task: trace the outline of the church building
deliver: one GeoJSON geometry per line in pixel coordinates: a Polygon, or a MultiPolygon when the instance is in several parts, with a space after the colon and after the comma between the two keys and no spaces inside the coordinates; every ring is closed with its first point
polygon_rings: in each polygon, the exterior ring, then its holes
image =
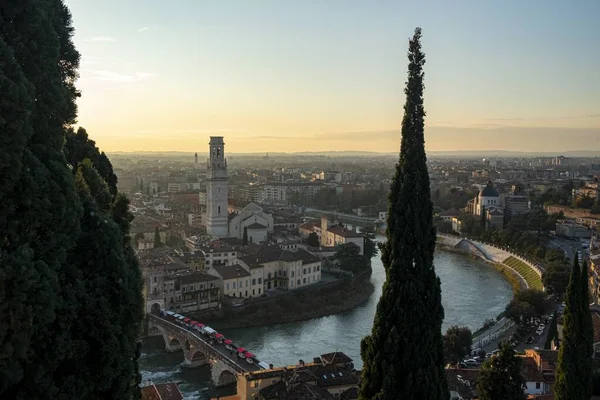
{"type": "Polygon", "coordinates": [[[274,227],[274,222],[272,214],[265,213],[261,207],[255,203],[250,203],[237,212],[231,213],[229,217],[229,236],[234,238],[243,239],[243,233],[245,228],[247,231],[248,243],[258,243],[266,241],[268,233],[273,233],[274,227]]]}
{"type": "Polygon", "coordinates": [[[207,164],[206,203],[206,230],[208,235],[218,238],[226,238],[230,237],[243,239],[244,228],[246,229],[249,243],[259,243],[267,241],[268,233],[273,233],[274,223],[272,215],[264,212],[262,208],[256,203],[251,203],[239,210],[229,214],[228,209],[228,180],[227,161],[224,155],[224,142],[223,137],[210,136],[209,157],[207,164]]]}

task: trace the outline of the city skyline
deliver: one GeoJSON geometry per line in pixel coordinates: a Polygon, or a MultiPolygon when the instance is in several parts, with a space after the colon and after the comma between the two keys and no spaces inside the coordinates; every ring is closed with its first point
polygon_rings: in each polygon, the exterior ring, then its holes
{"type": "Polygon", "coordinates": [[[481,4],[471,1],[451,6],[435,0],[422,7],[403,1],[383,1],[373,8],[363,1],[333,1],[326,4],[265,1],[260,9],[242,1],[179,1],[176,6],[157,1],[93,2],[86,0],[68,0],[76,32],[74,41],[82,56],[78,121],[106,152],[165,151],[190,151],[205,148],[209,135],[226,135],[228,153],[351,151],[395,152],[400,142],[400,127],[403,114],[407,40],[416,25],[423,27],[424,50],[427,56],[425,86],[427,151],[503,150],[533,152],[562,152],[600,149],[600,75],[593,69],[600,63],[600,53],[589,51],[600,38],[593,16],[600,14],[600,3],[585,0],[574,5],[536,1],[525,3],[481,4]]]}

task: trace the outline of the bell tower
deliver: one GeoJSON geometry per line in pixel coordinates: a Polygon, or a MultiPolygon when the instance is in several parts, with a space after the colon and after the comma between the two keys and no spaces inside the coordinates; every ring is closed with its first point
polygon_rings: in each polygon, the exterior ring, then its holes
{"type": "Polygon", "coordinates": [[[206,199],[207,203],[206,216],[206,227],[208,235],[220,238],[228,237],[228,182],[227,161],[224,156],[224,145],[223,137],[211,136],[209,144],[209,157],[207,163],[207,176],[206,199]]]}

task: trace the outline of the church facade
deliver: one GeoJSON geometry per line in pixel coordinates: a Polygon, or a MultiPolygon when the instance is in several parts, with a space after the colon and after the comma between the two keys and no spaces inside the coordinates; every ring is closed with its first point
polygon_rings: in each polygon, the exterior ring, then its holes
{"type": "Polygon", "coordinates": [[[243,239],[243,235],[244,229],[246,229],[248,238],[248,243],[258,243],[266,241],[269,233],[273,233],[274,225],[273,216],[263,211],[262,207],[261,207],[255,203],[250,203],[237,212],[231,213],[229,219],[229,237],[234,237],[239,239],[243,239]]]}

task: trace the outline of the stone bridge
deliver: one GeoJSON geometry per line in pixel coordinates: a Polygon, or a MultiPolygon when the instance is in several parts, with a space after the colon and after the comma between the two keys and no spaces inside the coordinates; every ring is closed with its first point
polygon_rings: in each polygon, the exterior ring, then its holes
{"type": "Polygon", "coordinates": [[[479,245],[472,241],[468,239],[462,238],[454,247],[454,248],[462,250],[481,257],[486,260],[493,261],[493,258],[483,249],[479,245]]]}
{"type": "Polygon", "coordinates": [[[183,351],[184,359],[182,366],[190,368],[210,364],[212,380],[217,387],[232,385],[236,382],[237,374],[247,372],[255,371],[260,369],[257,365],[249,363],[243,359],[239,359],[236,354],[231,353],[224,344],[215,343],[211,344],[198,332],[192,331],[155,314],[148,314],[148,334],[152,336],[161,335],[165,342],[165,347],[168,352],[183,351]]]}
{"type": "Polygon", "coordinates": [[[310,216],[319,217],[322,215],[327,215],[336,219],[341,222],[348,223],[355,226],[371,227],[377,223],[377,218],[373,217],[366,217],[355,215],[342,213],[334,211],[330,211],[313,208],[305,208],[305,214],[310,216]]]}

